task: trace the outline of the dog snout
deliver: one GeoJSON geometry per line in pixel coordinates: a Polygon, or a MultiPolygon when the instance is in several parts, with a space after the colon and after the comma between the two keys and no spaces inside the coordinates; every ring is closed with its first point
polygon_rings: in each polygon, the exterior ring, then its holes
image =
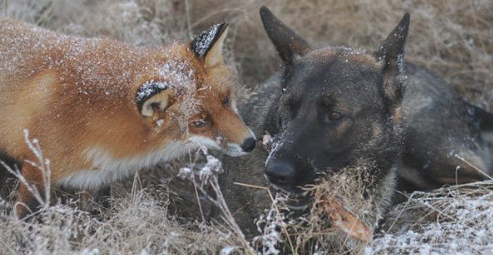
{"type": "Polygon", "coordinates": [[[242,150],[245,152],[249,152],[253,151],[253,150],[256,146],[256,142],[255,138],[251,137],[245,139],[241,145],[242,150]]]}
{"type": "Polygon", "coordinates": [[[277,160],[269,162],[266,168],[265,173],[269,181],[274,184],[283,187],[287,187],[291,185],[294,181],[295,175],[295,169],[293,165],[287,162],[277,160]]]}

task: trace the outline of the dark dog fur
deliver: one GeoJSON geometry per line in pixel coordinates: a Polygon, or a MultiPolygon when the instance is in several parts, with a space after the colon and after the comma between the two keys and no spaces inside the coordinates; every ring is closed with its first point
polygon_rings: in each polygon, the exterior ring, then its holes
{"type": "Polygon", "coordinates": [[[408,63],[405,70],[408,79],[403,101],[405,146],[403,165],[398,172],[401,179],[411,184],[418,189],[430,189],[439,187],[445,184],[464,183],[483,180],[491,174],[492,166],[491,152],[487,143],[483,140],[481,132],[491,128],[492,115],[483,110],[467,103],[440,78],[427,70],[408,63]]]}
{"type": "MultiPolygon", "coordinates": [[[[266,31],[276,47],[285,67],[280,79],[274,79],[262,87],[258,93],[249,98],[242,111],[247,121],[260,136],[268,132],[274,136],[274,144],[270,153],[258,152],[237,162],[225,162],[226,169],[234,169],[234,174],[227,174],[225,178],[234,178],[238,181],[249,183],[260,179],[258,174],[254,179],[251,173],[265,168],[265,174],[275,186],[292,194],[302,193],[301,186],[313,183],[318,176],[337,172],[345,167],[355,167],[363,163],[373,166],[366,170],[374,177],[366,196],[378,197],[376,204],[383,208],[387,207],[394,188],[397,171],[403,146],[400,124],[402,120],[401,106],[403,87],[402,64],[404,53],[404,46],[409,24],[409,15],[405,16],[401,22],[377,51],[371,53],[342,47],[333,47],[313,50],[307,43],[273,16],[268,9],[262,8],[261,15],[266,31]],[[268,157],[266,167],[264,167],[266,157],[268,157]]],[[[230,205],[244,215],[249,214],[256,217],[260,211],[256,204],[246,205],[234,201],[258,201],[260,194],[250,195],[242,188],[228,189],[230,205]],[[238,206],[249,207],[246,211],[238,206]]],[[[376,208],[375,217],[381,217],[380,208],[376,208]]],[[[251,223],[240,218],[240,223],[251,223]]],[[[266,192],[259,189],[254,193],[266,192]]]]}
{"type": "MultiPolygon", "coordinates": [[[[425,69],[407,62],[403,67],[403,51],[388,48],[396,45],[391,39],[393,34],[405,38],[404,28],[406,17],[377,51],[370,53],[344,48],[330,47],[314,50],[302,39],[276,18],[266,8],[262,8],[261,15],[267,32],[284,63],[284,72],[261,86],[240,107],[244,119],[252,127],[258,138],[267,133],[274,135],[277,144],[271,153],[259,149],[251,155],[240,159],[224,160],[225,169],[232,171],[222,176],[228,202],[247,234],[254,234],[253,219],[271,204],[266,191],[234,186],[233,181],[267,186],[264,175],[276,186],[297,194],[300,186],[314,182],[318,172],[329,173],[356,164],[363,158],[376,160],[378,167],[374,170],[379,189],[431,189],[444,185],[482,180],[491,173],[492,163],[489,148],[481,136],[481,128],[491,128],[491,114],[469,104],[462,99],[442,79],[425,69]],[[343,120],[329,121],[332,110],[342,115],[343,120]],[[399,185],[395,186],[395,172],[399,175],[399,185]],[[401,158],[403,163],[397,167],[401,158]]],[[[387,194],[382,200],[390,199],[391,194],[387,194]]],[[[342,117],[335,114],[333,120],[342,117]]]]}

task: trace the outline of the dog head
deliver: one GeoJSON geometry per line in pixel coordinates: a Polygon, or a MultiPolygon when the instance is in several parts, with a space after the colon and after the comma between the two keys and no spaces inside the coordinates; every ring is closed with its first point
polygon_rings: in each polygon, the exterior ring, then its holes
{"type": "Polygon", "coordinates": [[[284,64],[284,69],[281,84],[282,90],[278,112],[278,126],[272,151],[268,159],[265,173],[270,182],[286,191],[297,193],[303,185],[313,183],[319,172],[335,172],[345,167],[353,165],[364,157],[389,157],[388,161],[392,161],[392,153],[383,153],[393,147],[388,145],[396,140],[395,128],[401,117],[400,106],[403,95],[403,82],[404,48],[409,26],[409,14],[404,15],[403,19],[376,51],[370,52],[343,47],[330,47],[314,50],[310,45],[274,16],[266,7],[261,7],[260,14],[266,31],[284,64]]]}

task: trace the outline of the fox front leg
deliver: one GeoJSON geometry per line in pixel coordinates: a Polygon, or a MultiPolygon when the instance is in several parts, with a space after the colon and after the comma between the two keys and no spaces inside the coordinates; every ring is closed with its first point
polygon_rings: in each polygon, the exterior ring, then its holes
{"type": "Polygon", "coordinates": [[[46,201],[45,186],[43,174],[41,170],[27,162],[24,162],[22,168],[22,175],[24,178],[24,182],[22,179],[19,185],[19,193],[18,200],[15,207],[16,212],[18,219],[24,219],[31,214],[39,210],[40,204],[39,197],[42,201],[46,201]],[[36,188],[39,196],[37,199],[34,193],[36,188]]]}

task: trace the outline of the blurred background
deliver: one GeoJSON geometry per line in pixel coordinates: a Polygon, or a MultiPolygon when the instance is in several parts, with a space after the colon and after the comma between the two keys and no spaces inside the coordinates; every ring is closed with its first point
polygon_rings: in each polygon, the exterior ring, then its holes
{"type": "Polygon", "coordinates": [[[240,75],[239,83],[251,89],[280,69],[280,63],[274,50],[262,27],[258,13],[260,6],[266,5],[284,22],[314,46],[335,45],[345,45],[357,48],[373,49],[377,47],[400,20],[405,12],[411,12],[411,24],[406,56],[408,60],[427,67],[447,81],[471,102],[490,109],[493,96],[493,0],[411,0],[407,1],[389,0],[363,0],[347,1],[325,0],[153,0],[81,0],[77,1],[55,0],[0,0],[0,15],[24,20],[60,32],[88,37],[108,37],[126,41],[134,45],[157,46],[177,40],[185,40],[212,24],[227,21],[232,25],[227,43],[227,53],[228,61],[240,75]]]}

